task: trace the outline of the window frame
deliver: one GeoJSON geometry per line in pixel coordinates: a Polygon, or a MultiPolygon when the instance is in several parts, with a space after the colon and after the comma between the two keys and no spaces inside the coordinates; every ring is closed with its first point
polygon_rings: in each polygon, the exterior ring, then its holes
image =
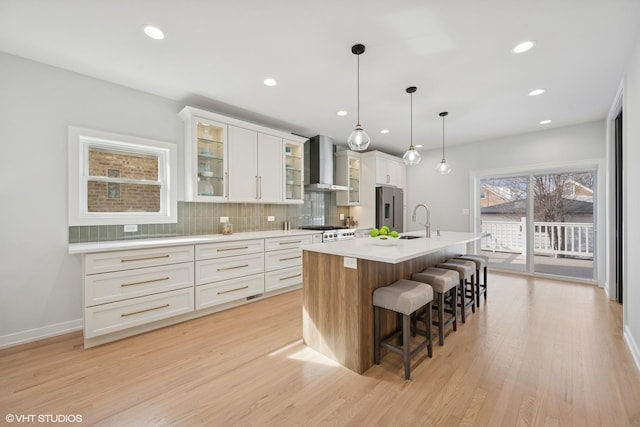
{"type": "Polygon", "coordinates": [[[68,218],[69,226],[104,225],[172,223],[177,223],[177,164],[178,148],[176,143],[126,135],[91,129],[68,126],[68,189],[69,205],[68,218]],[[96,181],[88,175],[89,167],[89,151],[92,148],[142,155],[150,155],[158,158],[158,184],[160,188],[160,212],[88,212],[87,183],[91,180],[96,181]]]}

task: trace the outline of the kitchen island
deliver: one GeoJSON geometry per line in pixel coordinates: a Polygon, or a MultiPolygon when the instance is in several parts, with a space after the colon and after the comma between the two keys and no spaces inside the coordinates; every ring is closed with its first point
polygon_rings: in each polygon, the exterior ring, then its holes
{"type": "MultiPolygon", "coordinates": [[[[353,371],[363,373],[374,364],[374,334],[372,296],[374,289],[388,285],[400,279],[410,279],[412,274],[423,270],[447,259],[471,251],[468,247],[481,238],[481,234],[457,232],[442,232],[440,236],[425,237],[425,232],[404,233],[418,238],[411,239],[390,239],[383,241],[372,238],[366,238],[303,246],[303,339],[305,344],[353,371]]],[[[381,322],[383,335],[394,328],[396,319],[394,314],[383,311],[381,322]]]]}

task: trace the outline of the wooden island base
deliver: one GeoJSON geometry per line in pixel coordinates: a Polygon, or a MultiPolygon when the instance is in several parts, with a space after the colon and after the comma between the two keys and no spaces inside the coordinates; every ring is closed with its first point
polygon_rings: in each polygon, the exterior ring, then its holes
{"type": "MultiPolygon", "coordinates": [[[[465,244],[458,244],[396,264],[357,258],[357,268],[350,268],[343,266],[345,257],[306,250],[303,251],[303,339],[305,344],[353,371],[361,374],[374,365],[374,328],[372,298],[373,293],[376,288],[388,285],[400,279],[410,279],[412,274],[433,266],[451,257],[465,253],[467,248],[465,244]]],[[[387,333],[395,327],[395,314],[382,310],[381,324],[383,333],[387,333]]]]}

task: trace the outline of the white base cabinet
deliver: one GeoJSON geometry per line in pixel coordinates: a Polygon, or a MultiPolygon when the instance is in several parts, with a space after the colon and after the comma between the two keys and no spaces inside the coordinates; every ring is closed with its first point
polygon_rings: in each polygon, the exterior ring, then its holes
{"type": "Polygon", "coordinates": [[[194,290],[191,288],[183,289],[101,305],[85,309],[85,320],[84,331],[85,339],[114,332],[140,325],[194,311],[194,290]]]}
{"type": "Polygon", "coordinates": [[[202,309],[253,296],[264,293],[264,275],[263,273],[216,282],[196,287],[196,309],[202,309]]]}
{"type": "Polygon", "coordinates": [[[85,347],[93,346],[242,304],[252,300],[300,288],[302,284],[302,245],[314,243],[314,235],[296,235],[281,237],[240,240],[145,249],[119,250],[84,255],[84,329],[85,347]]]}

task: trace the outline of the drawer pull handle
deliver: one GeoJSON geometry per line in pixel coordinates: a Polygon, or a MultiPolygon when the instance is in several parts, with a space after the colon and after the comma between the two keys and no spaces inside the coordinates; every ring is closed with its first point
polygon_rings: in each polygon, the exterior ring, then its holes
{"type": "Polygon", "coordinates": [[[169,258],[170,255],[168,254],[164,255],[156,256],[149,257],[139,258],[133,258],[121,259],[121,262],[125,262],[142,261],[157,259],[165,258],[169,258]]]}
{"type": "Polygon", "coordinates": [[[217,249],[218,252],[228,251],[237,250],[248,249],[248,246],[244,246],[242,247],[237,247],[227,248],[217,249]]]}
{"type": "Polygon", "coordinates": [[[234,292],[245,289],[248,289],[249,285],[242,287],[230,290],[222,291],[217,292],[218,295],[221,295],[229,293],[234,292]]]}
{"type": "Polygon", "coordinates": [[[281,278],[278,280],[282,281],[298,277],[302,276],[301,272],[300,274],[297,274],[292,276],[281,278]]]}
{"type": "Polygon", "coordinates": [[[127,313],[121,314],[121,317],[125,317],[143,313],[155,310],[166,308],[170,306],[170,304],[166,304],[161,306],[160,306],[142,310],[130,313],[127,313]]]}
{"type": "Polygon", "coordinates": [[[290,244],[301,243],[303,242],[300,240],[296,240],[298,241],[287,241],[279,242],[280,245],[290,244]]]}
{"type": "Polygon", "coordinates": [[[301,255],[292,257],[284,258],[282,258],[278,261],[285,261],[289,260],[298,259],[302,257],[301,255]]]}
{"type": "Polygon", "coordinates": [[[249,266],[248,264],[244,264],[244,265],[235,266],[223,268],[218,268],[217,271],[223,271],[235,269],[248,267],[249,266]]]}
{"type": "Polygon", "coordinates": [[[122,284],[119,286],[123,287],[126,287],[131,286],[144,284],[169,280],[169,277],[165,277],[163,278],[157,279],[153,279],[144,281],[129,283],[122,284]]]}

